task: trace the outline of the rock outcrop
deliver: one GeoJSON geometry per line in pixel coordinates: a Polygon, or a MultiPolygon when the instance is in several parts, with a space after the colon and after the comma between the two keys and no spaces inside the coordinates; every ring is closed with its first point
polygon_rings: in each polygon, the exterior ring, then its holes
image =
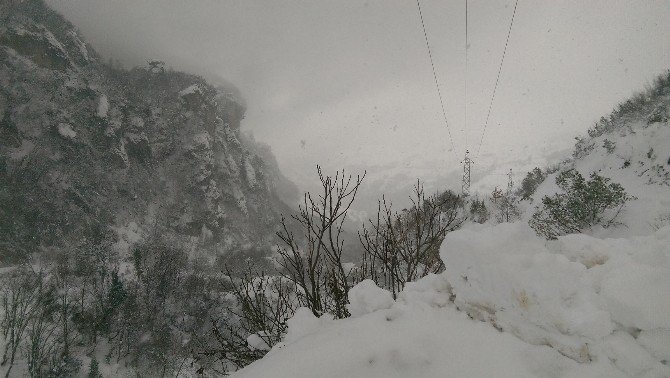
{"type": "Polygon", "coordinates": [[[289,211],[275,193],[297,191],[281,174],[268,148],[244,136],[239,129],[247,106],[231,85],[217,87],[194,75],[149,66],[125,70],[103,63],[99,55],[83,41],[74,27],[40,1],[0,1],[0,260],[17,258],[48,249],[71,248],[108,240],[122,255],[130,244],[123,241],[129,229],[143,237],[157,234],[172,238],[211,263],[232,253],[263,250],[272,244],[279,213],[289,211]]]}

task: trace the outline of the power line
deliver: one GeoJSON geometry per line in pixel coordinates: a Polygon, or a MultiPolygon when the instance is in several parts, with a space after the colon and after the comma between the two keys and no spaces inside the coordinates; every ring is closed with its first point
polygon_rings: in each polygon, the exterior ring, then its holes
{"type": "Polygon", "coordinates": [[[466,149],[468,144],[467,121],[467,111],[468,99],[467,95],[468,73],[468,0],[466,0],[465,3],[465,57],[464,93],[464,122],[463,131],[465,138],[465,143],[466,149]]]}
{"type": "Polygon", "coordinates": [[[457,156],[454,145],[452,136],[448,122],[439,84],[437,77],[435,68],[432,56],[432,53],[427,35],[424,21],[420,4],[420,0],[417,0],[417,5],[422,27],[423,32],[431,65],[433,76],[441,107],[444,122],[447,128],[447,129],[452,149],[452,151],[457,159],[457,156]]]}
{"type": "Polygon", "coordinates": [[[516,0],[511,20],[506,39],[505,46],[503,52],[496,79],[490,102],[484,127],[483,128],[477,153],[477,158],[480,152],[483,141],[484,136],[489,120],[493,103],[496,93],[499,81],[501,74],[506,53],[516,12],[518,3],[518,0],[516,0]]]}

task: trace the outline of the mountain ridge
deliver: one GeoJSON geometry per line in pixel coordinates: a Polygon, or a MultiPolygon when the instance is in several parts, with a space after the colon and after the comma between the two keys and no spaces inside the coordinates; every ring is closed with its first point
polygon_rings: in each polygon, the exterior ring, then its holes
{"type": "Polygon", "coordinates": [[[199,76],[173,71],[162,62],[149,62],[148,66],[124,70],[102,63],[99,55],[85,43],[71,24],[40,1],[3,1],[0,32],[0,174],[1,247],[17,258],[38,250],[68,248],[89,241],[111,240],[122,253],[127,253],[120,230],[133,228],[144,236],[159,229],[213,262],[218,256],[253,249],[269,249],[280,212],[291,211],[284,201],[298,190],[281,173],[268,146],[261,145],[239,131],[247,106],[235,87],[212,86],[199,76]]]}

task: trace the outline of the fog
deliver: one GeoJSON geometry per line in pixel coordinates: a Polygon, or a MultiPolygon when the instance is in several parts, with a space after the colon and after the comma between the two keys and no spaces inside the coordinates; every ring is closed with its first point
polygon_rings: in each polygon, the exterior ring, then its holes
{"type": "Polygon", "coordinates": [[[424,178],[440,176],[445,185],[460,189],[459,162],[467,148],[473,151],[475,180],[486,174],[542,164],[551,154],[569,147],[596,120],[663,71],[670,61],[670,1],[520,1],[490,120],[480,148],[479,143],[515,1],[469,1],[468,99],[464,99],[465,72],[465,1],[422,0],[425,23],[444,100],[449,129],[444,125],[415,1],[384,0],[354,1],[281,1],[48,0],[51,5],[71,20],[106,59],[112,57],[127,66],[143,64],[149,59],[164,59],[169,66],[224,79],[236,85],[247,100],[248,112],[242,127],[271,146],[284,172],[302,188],[310,188],[316,162],[330,172],[346,166],[354,171],[368,170],[373,193],[389,189],[395,179],[410,185],[416,175],[424,178]],[[450,130],[455,148],[451,151],[450,130]]]}

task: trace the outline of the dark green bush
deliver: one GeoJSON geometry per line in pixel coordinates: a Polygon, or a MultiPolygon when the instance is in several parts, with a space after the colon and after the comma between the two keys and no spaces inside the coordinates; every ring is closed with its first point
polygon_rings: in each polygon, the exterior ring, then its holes
{"type": "Polygon", "coordinates": [[[590,179],[586,180],[578,171],[572,169],[560,173],[556,179],[556,183],[565,193],[556,193],[553,197],[545,196],[542,200],[543,207],[532,216],[529,224],[538,234],[550,239],[554,239],[558,236],[571,233],[579,233],[596,225],[601,225],[605,227],[612,225],[626,202],[634,198],[626,193],[623,187],[617,183],[611,183],[609,178],[603,177],[594,172],[590,174],[590,179]],[[614,214],[606,215],[609,210],[614,210],[614,214]]]}
{"type": "Polygon", "coordinates": [[[546,175],[540,168],[536,167],[532,171],[528,172],[524,179],[523,179],[521,183],[521,187],[517,193],[522,199],[528,199],[534,194],[538,186],[546,179],[546,175]]]}

